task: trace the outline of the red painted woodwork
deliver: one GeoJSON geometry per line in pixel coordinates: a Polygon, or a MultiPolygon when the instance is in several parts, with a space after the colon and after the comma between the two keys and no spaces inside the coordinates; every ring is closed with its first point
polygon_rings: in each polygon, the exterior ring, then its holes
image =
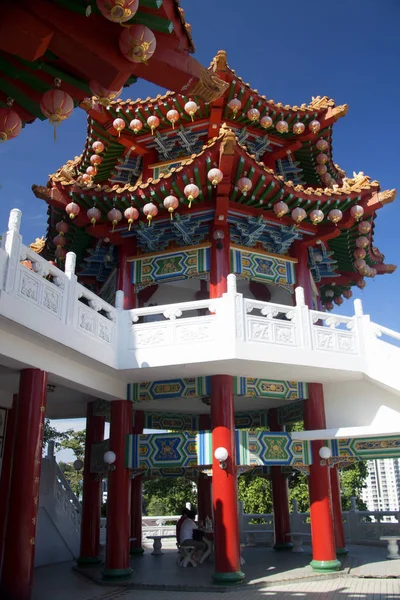
{"type": "Polygon", "coordinates": [[[215,226],[211,229],[210,270],[210,298],[217,298],[222,296],[227,290],[227,277],[230,271],[230,239],[229,227],[225,222],[221,225],[215,226]],[[215,240],[213,236],[213,231],[220,230],[224,232],[224,239],[220,240],[215,240]],[[220,244],[223,248],[217,248],[220,244]]]}
{"type": "Polygon", "coordinates": [[[199,430],[202,431],[209,431],[211,428],[211,419],[209,414],[200,414],[199,417],[199,430]]]}
{"type": "MultiPolygon", "coordinates": [[[[271,466],[272,493],[274,522],[274,529],[275,541],[274,546],[276,549],[289,548],[293,545],[289,543],[289,538],[285,535],[290,533],[290,523],[289,504],[287,479],[282,473],[280,466],[271,466]]],[[[270,409],[268,414],[269,420],[269,428],[271,432],[283,432],[285,427],[278,422],[277,409],[270,409]]]]}
{"type": "Polygon", "coordinates": [[[80,556],[78,562],[95,562],[99,561],[100,543],[101,494],[101,479],[90,472],[90,464],[92,444],[100,442],[104,440],[104,436],[105,416],[94,416],[94,402],[90,402],[87,406],[86,432],[83,483],[82,517],[81,528],[81,533],[80,556]]]}
{"type": "MultiPolygon", "coordinates": [[[[142,545],[142,475],[138,475],[131,480],[131,519],[130,538],[137,538],[130,542],[130,552],[133,553],[143,552],[142,545]]],[[[135,411],[134,416],[133,434],[143,434],[144,418],[144,411],[135,411]]]]}
{"type": "Polygon", "coordinates": [[[200,473],[197,484],[197,505],[198,521],[205,523],[206,516],[212,520],[213,520],[212,495],[212,478],[203,473],[200,473]]]}
{"type": "Polygon", "coordinates": [[[118,248],[118,259],[117,282],[117,290],[122,290],[124,293],[124,301],[123,308],[126,310],[134,308],[136,305],[136,299],[132,280],[131,271],[132,263],[128,261],[128,258],[134,254],[136,249],[136,242],[134,238],[127,238],[118,248]]]}
{"type": "Polygon", "coordinates": [[[0,597],[9,600],[29,600],[32,582],[34,558],[36,529],[38,507],[42,448],[46,402],[47,373],[38,369],[26,369],[21,371],[16,416],[15,437],[11,480],[1,579],[0,597]]]}
{"type": "Polygon", "coordinates": [[[111,577],[120,575],[129,574],[130,500],[130,482],[128,470],[125,466],[126,436],[132,432],[133,415],[131,402],[127,400],[120,400],[111,402],[110,445],[110,450],[116,453],[116,460],[114,464],[114,470],[110,470],[108,476],[107,526],[106,557],[104,575],[111,577]]]}
{"type": "Polygon", "coordinates": [[[344,550],[346,546],[342,513],[341,493],[340,486],[339,470],[337,465],[335,465],[329,469],[331,489],[332,509],[332,513],[334,525],[335,541],[336,549],[344,550]]]}
{"type": "Polygon", "coordinates": [[[222,375],[211,376],[211,408],[213,467],[212,486],[214,521],[215,573],[219,574],[240,572],[239,530],[236,468],[235,455],[233,380],[232,376],[222,375]],[[228,452],[228,458],[226,462],[226,469],[221,469],[218,462],[213,455],[217,447],[224,447],[228,452]]]}
{"type": "Polygon", "coordinates": [[[3,456],[1,468],[0,489],[0,566],[2,561],[3,549],[7,516],[8,504],[12,467],[15,430],[15,419],[16,411],[17,395],[14,395],[12,408],[8,409],[7,415],[5,435],[3,445],[3,456]]]}
{"type": "Polygon", "coordinates": [[[15,54],[23,59],[31,62],[36,60],[42,56],[48,48],[53,35],[53,31],[41,21],[41,19],[29,14],[19,3],[11,2],[2,4],[2,13],[0,23],[0,48],[5,51],[11,54],[15,54]]]}
{"type": "MultiPolygon", "coordinates": [[[[335,542],[330,497],[330,484],[329,467],[320,463],[319,450],[325,443],[318,440],[312,442],[312,448],[313,462],[310,466],[309,484],[311,525],[313,560],[318,561],[334,561],[336,557],[335,542]]],[[[323,385],[319,383],[308,383],[309,399],[304,401],[304,425],[306,430],[326,429],[326,423],[324,405],[323,385]]]]}

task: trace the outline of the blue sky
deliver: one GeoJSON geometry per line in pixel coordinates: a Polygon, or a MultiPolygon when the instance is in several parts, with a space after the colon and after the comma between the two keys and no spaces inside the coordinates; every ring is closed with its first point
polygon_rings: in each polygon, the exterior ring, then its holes
{"type": "MultiPolygon", "coordinates": [[[[351,175],[353,171],[362,171],[381,182],[382,190],[398,186],[399,159],[398,144],[400,137],[399,101],[400,81],[397,68],[400,57],[398,27],[400,20],[400,3],[396,0],[338,0],[328,3],[312,0],[279,2],[275,3],[264,0],[204,0],[197,2],[182,0],[188,22],[192,25],[198,60],[207,65],[219,49],[227,50],[229,64],[243,79],[269,98],[289,104],[302,104],[317,95],[328,95],[341,104],[348,103],[350,108],[347,116],[336,124],[334,134],[334,160],[351,175]]],[[[19,207],[23,212],[22,230],[25,244],[46,233],[46,204],[34,197],[31,191],[32,183],[45,184],[48,176],[69,159],[82,152],[86,132],[85,113],[77,108],[72,117],[59,128],[57,143],[53,141],[52,127],[46,122],[37,122],[25,128],[18,139],[0,146],[0,228],[5,229],[10,208],[19,207]]],[[[391,275],[377,276],[359,295],[363,301],[365,310],[375,321],[400,331],[400,314],[397,308],[400,272],[391,275]]],[[[374,244],[386,255],[386,262],[396,263],[398,259],[398,232],[400,225],[400,204],[396,202],[379,211],[374,244]]],[[[124,97],[138,98],[159,93],[159,88],[141,81],[124,92],[124,97]]],[[[350,315],[353,309],[351,301],[346,301],[339,311],[350,315]]]]}

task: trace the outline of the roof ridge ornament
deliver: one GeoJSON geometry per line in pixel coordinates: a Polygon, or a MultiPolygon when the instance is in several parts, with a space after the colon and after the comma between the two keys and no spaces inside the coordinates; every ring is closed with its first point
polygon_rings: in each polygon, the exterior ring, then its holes
{"type": "Polygon", "coordinates": [[[219,131],[219,136],[222,136],[222,140],[220,148],[220,155],[233,155],[234,153],[237,140],[236,136],[233,130],[228,127],[224,122],[219,131]]]}

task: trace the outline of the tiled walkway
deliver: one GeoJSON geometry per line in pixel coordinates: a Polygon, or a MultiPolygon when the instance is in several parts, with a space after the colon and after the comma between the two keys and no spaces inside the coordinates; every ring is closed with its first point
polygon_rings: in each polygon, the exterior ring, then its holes
{"type": "MultiPolygon", "coordinates": [[[[386,552],[384,548],[354,546],[341,572],[330,577],[316,575],[308,565],[311,556],[306,552],[300,555],[273,552],[270,548],[251,548],[244,551],[245,560],[246,584],[228,589],[211,586],[212,562],[193,569],[181,569],[175,565],[176,551],[167,548],[163,556],[153,557],[148,550],[144,556],[135,558],[132,562],[134,573],[131,584],[135,588],[107,587],[101,586],[73,570],[73,563],[68,563],[35,569],[33,600],[203,600],[206,592],[206,600],[241,600],[270,599],[284,600],[302,598],[306,600],[357,600],[400,599],[400,561],[390,561],[385,558],[386,552]],[[155,584],[159,589],[146,589],[155,584]]],[[[92,577],[100,579],[100,571],[92,572],[92,577]]]]}

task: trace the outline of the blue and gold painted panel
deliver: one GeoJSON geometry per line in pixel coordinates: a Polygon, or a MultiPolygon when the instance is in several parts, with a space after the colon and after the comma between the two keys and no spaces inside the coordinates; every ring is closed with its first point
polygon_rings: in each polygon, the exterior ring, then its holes
{"type": "Polygon", "coordinates": [[[289,433],[283,432],[249,432],[248,444],[249,458],[248,464],[253,465],[268,465],[295,466],[299,464],[303,465],[312,463],[311,443],[307,441],[297,441],[292,439],[289,433]]]}
{"type": "Polygon", "coordinates": [[[208,278],[210,267],[210,246],[203,246],[195,248],[162,253],[155,255],[143,255],[138,257],[133,260],[131,269],[132,281],[138,291],[150,285],[168,282],[190,278],[208,278]]]}
{"type": "Polygon", "coordinates": [[[295,261],[288,258],[259,252],[251,251],[245,248],[231,246],[231,269],[239,278],[249,279],[282,286],[292,292],[295,285],[295,261]]]}
{"type": "MultiPolygon", "coordinates": [[[[152,382],[145,382],[128,384],[127,389],[127,399],[133,402],[148,402],[154,400],[164,400],[184,398],[202,398],[209,397],[211,393],[210,377],[199,377],[195,378],[178,379],[152,382]]],[[[308,398],[308,391],[307,384],[299,382],[289,382],[256,378],[234,377],[234,395],[239,396],[274,398],[285,400],[296,400],[308,398]]]]}
{"type": "Polygon", "coordinates": [[[400,458],[400,436],[387,436],[385,437],[355,438],[355,439],[350,438],[337,440],[330,440],[326,443],[330,448],[332,452],[332,457],[338,457],[342,459],[370,460],[388,458],[400,458]]]}

